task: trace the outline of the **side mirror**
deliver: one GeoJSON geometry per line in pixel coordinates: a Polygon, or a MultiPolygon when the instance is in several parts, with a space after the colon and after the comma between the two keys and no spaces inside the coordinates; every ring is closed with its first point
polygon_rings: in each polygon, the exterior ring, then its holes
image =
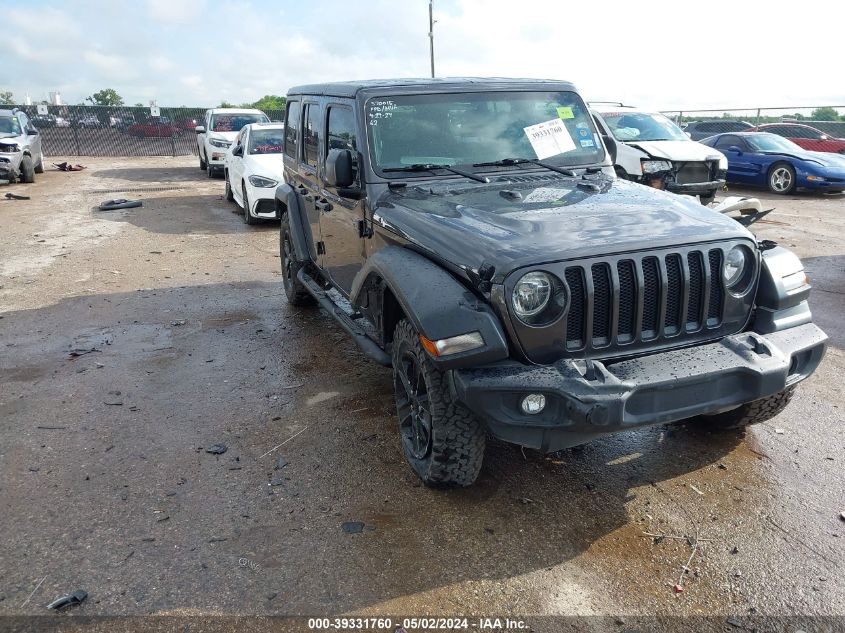
{"type": "Polygon", "coordinates": [[[198,134],[201,134],[206,132],[205,127],[200,125],[197,125],[195,128],[195,132],[198,134]]]}
{"type": "Polygon", "coordinates": [[[743,153],[742,149],[738,146],[734,145],[727,147],[727,151],[734,152],[739,155],[742,155],[743,153]]]}
{"type": "Polygon", "coordinates": [[[325,177],[326,183],[330,186],[340,188],[350,187],[354,181],[352,152],[347,149],[334,149],[330,150],[325,163],[325,177]]]}
{"type": "Polygon", "coordinates": [[[238,145],[233,148],[232,153],[235,156],[243,157],[243,147],[242,145],[238,145]]]}
{"type": "Polygon", "coordinates": [[[618,147],[616,141],[610,135],[602,134],[601,136],[610,156],[612,164],[616,164],[618,151],[618,147]]]}

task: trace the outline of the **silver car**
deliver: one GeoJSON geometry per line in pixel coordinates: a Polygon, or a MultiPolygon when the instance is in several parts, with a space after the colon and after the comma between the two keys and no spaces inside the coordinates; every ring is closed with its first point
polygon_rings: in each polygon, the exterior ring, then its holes
{"type": "Polygon", "coordinates": [[[28,183],[34,182],[35,173],[43,173],[43,157],[41,135],[24,112],[18,109],[11,110],[5,109],[0,109],[0,181],[14,182],[18,177],[21,182],[28,183]]]}

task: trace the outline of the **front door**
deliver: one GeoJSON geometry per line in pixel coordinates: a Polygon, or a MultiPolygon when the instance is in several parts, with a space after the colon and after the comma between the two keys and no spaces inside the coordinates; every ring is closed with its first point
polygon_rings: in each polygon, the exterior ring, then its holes
{"type": "MultiPolygon", "coordinates": [[[[325,186],[315,204],[320,216],[320,230],[325,249],[324,266],[335,285],[349,296],[353,281],[365,262],[365,244],[362,236],[364,225],[364,203],[361,197],[359,169],[355,168],[356,181],[351,188],[341,189],[325,186]]],[[[326,138],[324,142],[323,161],[331,149],[349,149],[357,158],[357,139],[356,122],[352,108],[346,105],[329,104],[326,114],[326,138]]]]}

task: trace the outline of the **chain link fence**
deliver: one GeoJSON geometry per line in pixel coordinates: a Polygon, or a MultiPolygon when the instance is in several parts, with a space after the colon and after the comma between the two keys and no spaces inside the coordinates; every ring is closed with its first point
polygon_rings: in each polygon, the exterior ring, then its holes
{"type": "MultiPolygon", "coordinates": [[[[720,109],[663,111],[663,113],[684,128],[693,140],[700,140],[716,134],[731,132],[745,131],[760,125],[776,123],[785,125],[798,124],[812,127],[831,137],[838,138],[845,138],[845,106],[786,107],[733,109],[720,109]],[[814,119],[813,113],[828,108],[835,111],[839,120],[835,121],[814,119]]],[[[778,133],[793,138],[813,138],[811,131],[790,125],[789,128],[778,129],[778,133]]]]}
{"type": "MultiPolygon", "coordinates": [[[[196,126],[201,125],[207,108],[169,107],[159,107],[159,116],[152,116],[150,107],[74,106],[47,106],[47,114],[38,114],[38,105],[26,106],[3,106],[8,108],[16,107],[24,111],[41,134],[43,151],[46,156],[180,156],[197,154],[196,126]]],[[[265,112],[271,120],[283,120],[284,110],[272,110],[265,112]]]]}

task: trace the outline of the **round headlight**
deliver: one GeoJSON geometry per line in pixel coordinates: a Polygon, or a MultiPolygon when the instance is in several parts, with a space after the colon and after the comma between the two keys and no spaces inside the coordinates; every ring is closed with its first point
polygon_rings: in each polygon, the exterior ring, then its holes
{"type": "Polygon", "coordinates": [[[723,270],[723,276],[726,287],[730,289],[736,286],[744,277],[744,273],[748,264],[748,256],[745,249],[739,246],[734,246],[727,254],[723,270]]]}
{"type": "Polygon", "coordinates": [[[520,319],[526,319],[538,314],[545,308],[549,301],[552,293],[552,283],[549,275],[543,272],[531,272],[524,275],[517,283],[514,288],[512,298],[513,307],[516,314],[520,319]]]}

